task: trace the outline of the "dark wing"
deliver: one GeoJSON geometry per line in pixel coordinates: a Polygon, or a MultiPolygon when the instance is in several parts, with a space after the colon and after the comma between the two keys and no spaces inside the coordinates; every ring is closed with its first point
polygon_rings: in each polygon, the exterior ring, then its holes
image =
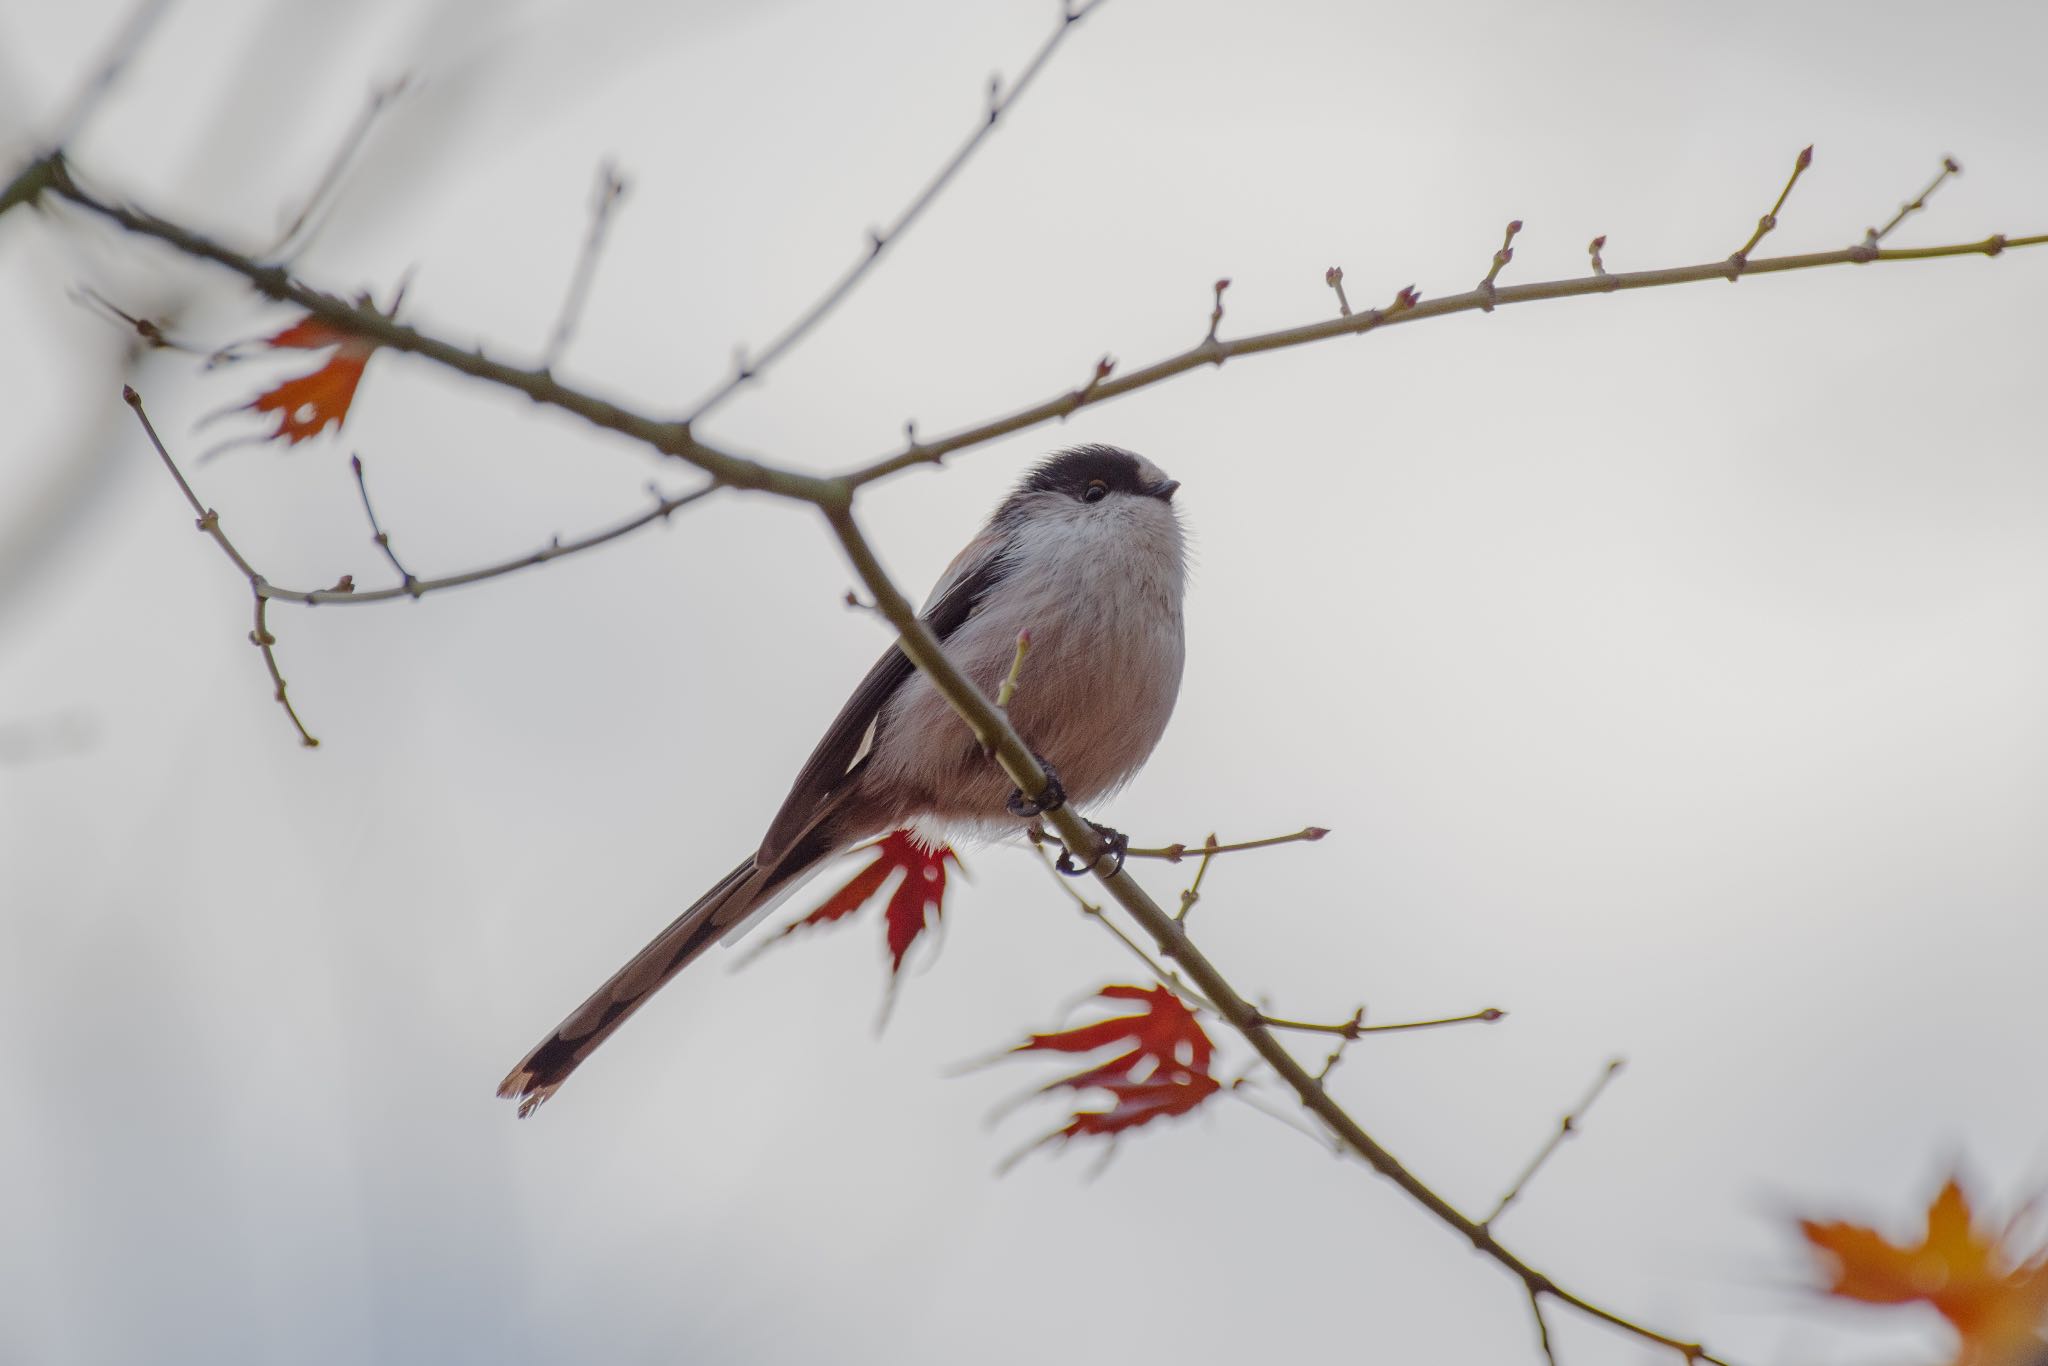
{"type": "MultiPolygon", "coordinates": [[[[892,695],[914,672],[913,662],[893,645],[865,676],[803,766],[763,840],[755,861],[762,867],[771,866],[805,833],[824,805],[856,767],[870,728],[892,695]]],[[[985,553],[989,532],[985,532],[957,556],[920,616],[942,642],[965,622],[986,593],[1008,572],[1008,556],[1001,548],[985,553]]]]}

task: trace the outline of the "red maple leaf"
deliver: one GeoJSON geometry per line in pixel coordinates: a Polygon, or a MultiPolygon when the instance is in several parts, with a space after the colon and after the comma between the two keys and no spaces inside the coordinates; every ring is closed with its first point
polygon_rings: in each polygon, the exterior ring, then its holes
{"type": "Polygon", "coordinates": [[[2039,1359],[2044,1351],[2043,1332],[2048,1326],[2048,1248],[2027,1257],[2010,1246],[2013,1229],[2001,1233],[1979,1228],[1959,1181],[1951,1177],[1927,1209],[1924,1234],[1916,1245],[1896,1244],[1874,1229],[1849,1223],[1801,1221],[1802,1233],[1828,1261],[1831,1295],[1873,1304],[1903,1304],[1923,1300],[1950,1321],[1959,1337],[1958,1366],[2012,1366],[2039,1359]]]}
{"type": "Polygon", "coordinates": [[[896,830],[867,846],[876,851],[876,856],[812,912],[784,928],[767,943],[775,942],[807,926],[837,921],[855,912],[874,898],[894,873],[904,874],[888,901],[884,915],[892,976],[900,971],[909,948],[929,924],[936,924],[942,912],[947,883],[946,861],[960,862],[950,846],[929,844],[909,830],[896,830]]]}
{"type": "Polygon", "coordinates": [[[262,341],[262,345],[275,349],[287,348],[313,350],[337,348],[323,366],[308,374],[286,380],[242,406],[245,410],[279,414],[278,426],[268,436],[294,444],[320,433],[329,425],[339,426],[344,422],[365,367],[377,343],[310,315],[262,341]]]}
{"type": "Polygon", "coordinates": [[[1040,1093],[1058,1089],[1107,1091],[1115,1102],[1109,1110],[1077,1110],[1067,1124],[1038,1141],[1042,1144],[1087,1135],[1111,1137],[1164,1116],[1187,1114],[1221,1090],[1221,1083],[1209,1073],[1215,1047],[1197,1019],[1197,1011],[1164,986],[1109,985],[1096,994],[1101,1000],[1145,1002],[1142,1012],[1107,1018],[1055,1033],[1033,1035],[1009,1052],[1047,1051],[1084,1054],[1128,1042],[1131,1047],[1109,1060],[1041,1087],[1040,1093]]]}

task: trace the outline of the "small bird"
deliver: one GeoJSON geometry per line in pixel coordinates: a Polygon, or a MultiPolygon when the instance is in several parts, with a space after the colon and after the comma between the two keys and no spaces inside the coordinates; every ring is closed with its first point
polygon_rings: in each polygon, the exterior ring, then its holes
{"type": "MultiPolygon", "coordinates": [[[[1183,667],[1184,535],[1172,499],[1180,484],[1138,454],[1095,443],[1058,452],[1030,470],[943,574],[920,614],[953,662],[991,697],[1013,664],[1019,632],[1030,632],[1028,668],[1007,715],[1052,779],[1037,801],[1026,798],[982,751],[973,733],[898,647],[892,647],[863,679],[802,768],[757,850],[727,874],[598,990],[510,1072],[497,1091],[528,1115],[657,990],[714,943],[764,915],[826,862],[868,838],[905,826],[990,836],[1073,800],[1090,803],[1121,788],[1147,760],[1164,732],[1177,698],[1183,667]]],[[[1097,826],[1119,859],[1128,839],[1097,826]]]]}

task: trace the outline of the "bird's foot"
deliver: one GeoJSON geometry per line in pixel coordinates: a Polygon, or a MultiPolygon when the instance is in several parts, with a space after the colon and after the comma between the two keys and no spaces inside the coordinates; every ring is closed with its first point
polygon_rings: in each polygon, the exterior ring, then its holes
{"type": "Polygon", "coordinates": [[[1014,789],[1007,802],[1007,808],[1011,814],[1021,819],[1031,819],[1058,809],[1066,803],[1067,796],[1056,769],[1042,757],[1034,756],[1046,775],[1047,782],[1043,793],[1036,799],[1028,797],[1019,789],[1014,789]]]}
{"type": "Polygon", "coordinates": [[[1114,859],[1113,864],[1103,876],[1113,876],[1123,868],[1130,843],[1129,835],[1089,820],[1088,825],[1093,829],[1102,845],[1102,851],[1098,858],[1085,866],[1075,861],[1070,850],[1063,849],[1056,862],[1058,871],[1069,876],[1080,877],[1095,871],[1097,865],[1106,859],[1114,859]]]}

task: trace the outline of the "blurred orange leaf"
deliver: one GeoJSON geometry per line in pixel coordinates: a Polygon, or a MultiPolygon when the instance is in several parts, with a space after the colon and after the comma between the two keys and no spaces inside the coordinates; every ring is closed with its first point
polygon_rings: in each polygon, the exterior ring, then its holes
{"type": "Polygon", "coordinates": [[[1045,1136],[1041,1143],[1065,1140],[1084,1135],[1112,1136],[1164,1116],[1186,1114],[1222,1089],[1209,1071],[1215,1047],[1199,1023],[1196,1011],[1167,988],[1111,984],[1096,995],[1103,1000],[1144,1002],[1142,1012],[1108,1018],[1054,1033],[1033,1035],[1010,1051],[1092,1052],[1127,1042],[1132,1046],[1108,1061],[1042,1086],[1041,1092],[1058,1089],[1107,1091],[1116,1103],[1108,1110],[1076,1111],[1067,1125],[1045,1136]]]}
{"type": "Polygon", "coordinates": [[[2042,1334],[2048,1314],[2048,1247],[2025,1256],[2006,1246],[2014,1230],[1987,1231],[1977,1226],[1967,1195],[1956,1178],[1949,1179],[1928,1208],[1924,1232],[1917,1244],[1896,1244],[1872,1228],[1841,1222],[1800,1221],[1805,1238],[1825,1257],[1832,1280],[1830,1295],[1875,1304],[1928,1303],[1948,1320],[1960,1337],[1957,1366],[2018,1366],[2048,1353],[2042,1334]]]}
{"type": "Polygon", "coordinates": [[[333,355],[317,371],[281,382],[243,407],[261,413],[279,413],[278,426],[269,436],[294,444],[320,433],[329,425],[339,426],[344,423],[367,362],[378,344],[309,315],[262,342],[266,347],[316,350],[335,347],[333,355]]]}

